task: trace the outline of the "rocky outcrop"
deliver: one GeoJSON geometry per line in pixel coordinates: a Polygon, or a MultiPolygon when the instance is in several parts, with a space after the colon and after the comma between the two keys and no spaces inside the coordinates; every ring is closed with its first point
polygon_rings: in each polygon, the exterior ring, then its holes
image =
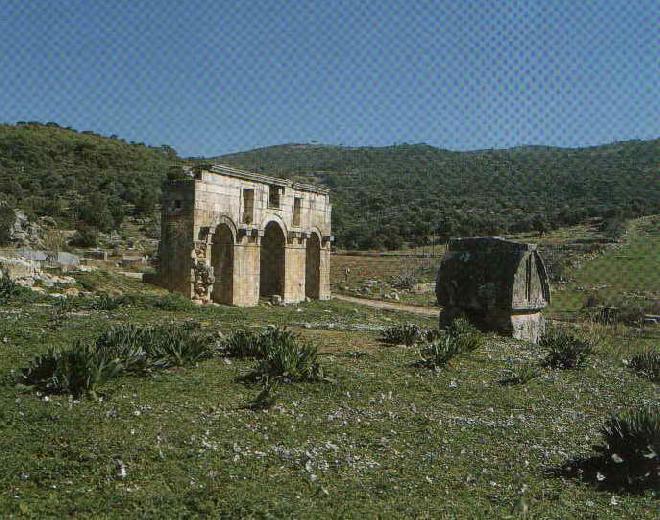
{"type": "MultiPolygon", "coordinates": [[[[41,223],[31,222],[22,210],[17,209],[13,209],[13,223],[9,217],[8,238],[11,246],[20,247],[35,247],[39,248],[43,247],[44,226],[48,226],[56,224],[48,217],[43,217],[40,219],[41,223]]],[[[7,211],[6,206],[4,211],[7,211]]]]}

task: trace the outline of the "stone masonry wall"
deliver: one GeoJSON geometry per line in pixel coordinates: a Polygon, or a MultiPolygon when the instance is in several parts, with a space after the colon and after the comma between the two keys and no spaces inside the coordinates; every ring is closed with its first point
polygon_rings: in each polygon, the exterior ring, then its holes
{"type": "Polygon", "coordinates": [[[330,299],[330,275],[331,207],[327,191],[289,181],[218,166],[208,170],[197,171],[194,179],[173,183],[166,195],[163,211],[162,236],[160,251],[160,284],[169,289],[203,301],[230,299],[222,302],[240,306],[250,306],[258,304],[261,267],[260,250],[266,226],[278,225],[284,238],[284,287],[281,296],[284,303],[294,303],[305,299],[307,241],[313,233],[319,238],[309,244],[320,244],[318,276],[313,277],[319,284],[319,299],[330,299]],[[219,255],[215,233],[226,241],[227,233],[231,234],[233,261],[231,274],[220,272],[223,268],[213,256],[213,250],[219,255]],[[219,286],[217,277],[231,276],[230,290],[215,295],[213,288],[219,286]],[[268,201],[270,191],[279,192],[279,203],[276,207],[268,201]],[[252,190],[253,197],[246,196],[244,190],[252,190]]]}

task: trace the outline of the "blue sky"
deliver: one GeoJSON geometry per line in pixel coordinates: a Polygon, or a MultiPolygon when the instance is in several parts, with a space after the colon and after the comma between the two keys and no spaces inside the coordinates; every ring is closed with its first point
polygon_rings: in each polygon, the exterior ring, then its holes
{"type": "Polygon", "coordinates": [[[584,146],[619,140],[657,138],[660,134],[660,4],[657,0],[479,1],[264,1],[52,1],[0,0],[0,122],[12,123],[21,120],[55,121],[64,125],[155,145],[170,144],[182,155],[212,155],[289,142],[317,142],[355,146],[421,142],[457,150],[507,147],[525,144],[584,146]]]}

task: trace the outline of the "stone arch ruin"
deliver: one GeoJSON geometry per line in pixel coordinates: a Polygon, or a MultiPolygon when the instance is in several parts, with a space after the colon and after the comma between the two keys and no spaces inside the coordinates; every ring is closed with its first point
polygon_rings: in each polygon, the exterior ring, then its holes
{"type": "Polygon", "coordinates": [[[319,276],[320,270],[321,244],[319,236],[316,232],[311,232],[307,239],[306,246],[305,277],[306,282],[305,287],[305,292],[307,298],[314,299],[318,299],[320,292],[320,280],[319,276]]]}
{"type": "Polygon", "coordinates": [[[159,247],[159,270],[155,280],[159,285],[202,302],[212,302],[241,306],[257,305],[260,297],[279,296],[284,303],[294,303],[308,298],[325,300],[330,298],[330,286],[331,206],[326,188],[258,174],[220,165],[198,168],[190,178],[170,182],[164,195],[161,236],[159,247]]]}
{"type": "Polygon", "coordinates": [[[260,296],[271,297],[269,296],[278,295],[283,298],[284,294],[284,285],[286,269],[285,256],[286,239],[284,231],[280,225],[275,221],[270,221],[265,227],[260,250],[260,296]]]}
{"type": "Polygon", "coordinates": [[[215,280],[212,293],[212,298],[214,302],[226,304],[231,304],[233,297],[234,244],[235,240],[230,228],[226,223],[220,223],[216,228],[212,239],[210,262],[215,280]]]}

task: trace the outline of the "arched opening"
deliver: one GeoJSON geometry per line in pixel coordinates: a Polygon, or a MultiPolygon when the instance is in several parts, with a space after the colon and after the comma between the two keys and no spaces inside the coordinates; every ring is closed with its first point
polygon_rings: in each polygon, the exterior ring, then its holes
{"type": "Polygon", "coordinates": [[[234,240],[230,228],[225,224],[220,224],[216,229],[213,239],[211,251],[211,263],[214,269],[214,274],[215,280],[212,297],[213,301],[218,303],[233,304],[233,280],[234,258],[234,240]]]}
{"type": "Polygon", "coordinates": [[[310,236],[307,240],[306,249],[305,289],[305,296],[312,299],[319,299],[320,295],[320,242],[317,234],[312,232],[310,236]]]}
{"type": "Polygon", "coordinates": [[[264,235],[262,238],[260,252],[260,296],[266,296],[279,295],[283,297],[284,293],[285,253],[285,236],[280,226],[275,222],[270,222],[266,227],[264,235]]]}

